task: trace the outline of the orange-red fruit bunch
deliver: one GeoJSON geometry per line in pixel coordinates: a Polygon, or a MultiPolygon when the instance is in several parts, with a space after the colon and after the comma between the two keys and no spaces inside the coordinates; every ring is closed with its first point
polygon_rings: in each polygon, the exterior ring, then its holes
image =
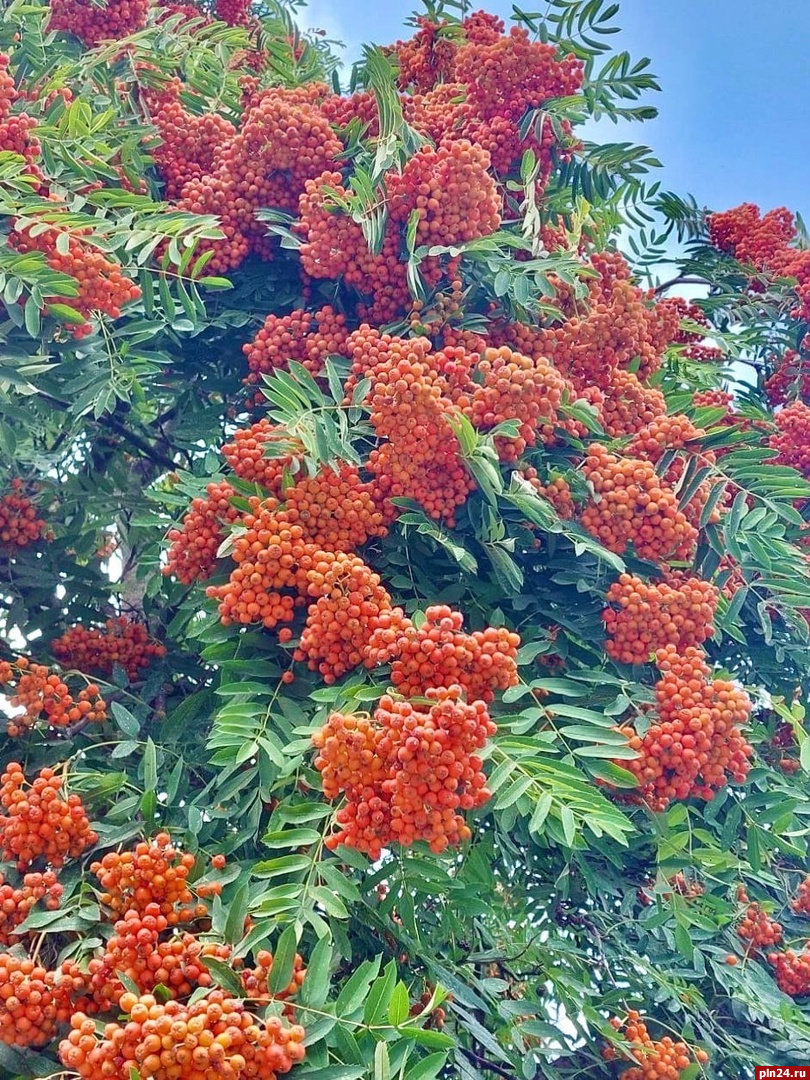
{"type": "Polygon", "coordinates": [[[319,588],[322,594],[310,605],[299,645],[292,657],[297,661],[306,661],[309,670],[319,672],[325,683],[329,684],[362,663],[375,629],[385,612],[391,612],[391,597],[381,584],[381,579],[357,556],[340,552],[333,554],[322,551],[319,562],[313,567],[313,576],[324,580],[322,585],[310,585],[310,589],[319,588]]]}
{"type": "Polygon", "coordinates": [[[470,633],[463,631],[463,616],[443,604],[427,608],[424,621],[418,628],[397,609],[380,617],[367,649],[365,662],[367,667],[391,662],[391,684],[405,697],[423,696],[429,688],[461,686],[470,701],[493,702],[495,690],[502,690],[518,682],[516,659],[520,637],[504,628],[491,627],[470,633]]]}
{"type": "Polygon", "coordinates": [[[775,255],[783,250],[796,235],[793,215],[784,207],[774,209],[761,216],[759,208],[754,203],[744,203],[727,211],[709,215],[708,221],[711,244],[720,250],[732,255],[742,262],[749,263],[759,270],[766,268],[775,255]]]}
{"type": "Polygon", "coordinates": [[[77,625],[55,640],[51,646],[54,657],[63,664],[109,677],[117,663],[123,668],[130,682],[134,682],[153,661],[166,655],[166,647],[151,638],[145,626],[124,616],[120,616],[106,621],[104,630],[77,625]]]}
{"type": "Polygon", "coordinates": [[[489,173],[490,157],[486,151],[466,140],[458,140],[445,143],[436,148],[424,146],[410,159],[400,174],[394,174],[388,182],[390,220],[407,225],[414,210],[418,218],[414,246],[446,246],[460,244],[496,232],[501,222],[501,202],[495,181],[489,173]]]}
{"type": "Polygon", "coordinates": [[[245,969],[241,974],[241,981],[246,997],[252,1000],[266,1001],[271,1000],[287,1000],[295,996],[303,984],[306,973],[302,957],[297,953],[294,958],[293,969],[289,984],[281,990],[275,993],[271,992],[268,985],[275,959],[271,953],[265,950],[260,950],[255,957],[256,964],[254,968],[245,969]]]}
{"type": "MultiPolygon", "coordinates": [[[[94,313],[100,312],[114,319],[120,318],[122,306],[141,297],[140,288],[124,274],[120,265],[109,261],[102,253],[89,245],[82,237],[83,230],[66,231],[55,226],[34,236],[29,233],[12,232],[8,240],[19,253],[42,252],[52,269],[74,277],[78,286],[78,295],[67,299],[56,297],[45,298],[44,307],[57,303],[67,304],[81,314],[88,321],[68,325],[69,332],[76,338],[81,338],[92,332],[93,328],[89,320],[94,313]],[[60,236],[67,237],[68,249],[66,254],[61,253],[58,246],[60,236]]],[[[91,7],[92,12],[107,10],[91,7]]]]}
{"type": "Polygon", "coordinates": [[[452,527],[457,508],[464,504],[474,484],[461,459],[459,445],[448,419],[451,410],[450,381],[443,369],[450,363],[446,353],[429,354],[430,344],[424,337],[410,341],[387,335],[364,325],[348,339],[348,348],[353,359],[350,387],[365,376],[371,380],[370,403],[371,422],[381,443],[369,455],[367,467],[374,476],[377,499],[389,518],[398,512],[389,499],[408,496],[418,502],[430,516],[443,519],[452,527]]]}
{"type": "Polygon", "coordinates": [[[718,599],[718,590],[710,583],[695,577],[675,578],[671,584],[666,581],[647,583],[632,575],[622,574],[605,595],[609,606],[603,614],[607,634],[606,651],[614,660],[629,664],[643,664],[649,660],[651,654],[671,643],[679,649],[700,644],[714,633],[713,621],[718,599]]]}
{"type": "Polygon", "coordinates": [[[261,374],[269,374],[276,370],[288,370],[289,360],[297,361],[315,376],[321,375],[329,355],[343,353],[347,335],[344,316],[336,313],[329,305],[314,312],[298,309],[285,316],[269,315],[253,340],[242,346],[250,372],[244,381],[249,385],[261,384],[261,374]]]}
{"type": "Polygon", "coordinates": [[[143,28],[146,24],[150,5],[148,0],[108,0],[104,6],[97,5],[90,0],[50,0],[51,17],[48,29],[72,33],[88,46],[94,46],[103,41],[123,38],[143,28]]]}
{"type": "Polygon", "coordinates": [[[0,778],[0,804],[4,812],[0,819],[0,855],[4,861],[13,862],[20,872],[26,872],[37,862],[59,869],[68,858],[78,858],[84,850],[97,842],[99,836],[91,829],[81,798],[76,794],[69,794],[66,800],[62,798],[62,779],[49,768],[42,769],[32,783],[27,782],[19,763],[9,762],[0,778]]]}
{"type": "Polygon", "coordinates": [[[209,484],[206,489],[206,496],[194,499],[180,526],[169,531],[168,538],[171,544],[163,574],[175,576],[181,582],[187,585],[210,577],[216,568],[217,552],[225,537],[225,529],[239,518],[240,513],[231,502],[236,493],[231,485],[223,481],[209,484]]]}
{"type": "MultiPolygon", "coordinates": [[[[802,915],[810,915],[810,874],[799,884],[795,896],[791,899],[790,904],[791,909],[797,914],[802,915]]],[[[792,729],[789,725],[785,725],[791,741],[787,742],[784,735],[782,745],[792,746],[795,742],[792,729]]],[[[777,745],[777,736],[774,736],[774,744],[777,745]]]]}
{"type": "Polygon", "coordinates": [[[25,920],[34,906],[43,900],[47,910],[55,910],[59,907],[64,888],[58,881],[54,871],[49,870],[42,873],[36,872],[24,875],[21,886],[16,887],[6,881],[0,873],[0,945],[9,946],[17,943],[23,939],[14,932],[25,920]]]}
{"type": "Polygon", "coordinates": [[[235,474],[241,478],[260,485],[277,498],[281,498],[286,469],[290,474],[298,469],[303,455],[303,447],[297,439],[292,438],[280,427],[271,423],[266,417],[247,428],[236,431],[231,442],[222,447],[221,453],[235,474]]]}
{"type": "Polygon", "coordinates": [[[216,113],[192,114],[182,104],[179,97],[182,84],[176,78],[168,87],[157,92],[149,91],[141,95],[150,107],[152,121],[157,129],[161,142],[152,152],[155,164],[165,185],[165,197],[171,201],[179,198],[186,183],[201,178],[212,170],[215,156],[235,134],[236,130],[232,123],[216,113]]]}
{"type": "Polygon", "coordinates": [[[59,976],[28,958],[22,959],[10,953],[0,953],[0,1042],[21,1048],[45,1046],[53,1038],[57,1027],[69,1021],[71,1010],[69,998],[61,989],[59,976]]]}
{"type": "Polygon", "coordinates": [[[662,810],[672,801],[695,797],[708,800],[732,778],[742,783],[748,774],[752,750],[739,729],[748,719],[752,705],[746,693],[733,683],[725,680],[710,680],[710,670],[700,650],[689,646],[680,656],[674,644],[657,651],[656,662],[662,675],[655,687],[658,714],[644,735],[637,734],[631,726],[624,727],[630,747],[638,751],[638,757],[622,763],[637,777],[641,796],[654,810],[662,810]]]}
{"type": "Polygon", "coordinates": [[[804,997],[810,994],[810,950],[806,945],[804,950],[798,953],[792,949],[781,951],[773,952],[768,955],[768,961],[774,970],[773,974],[780,990],[784,993],[795,998],[804,997]]]}
{"type": "Polygon", "coordinates": [[[273,1080],[304,1059],[304,1027],[286,1024],[278,1016],[262,1021],[249,1012],[245,1004],[216,989],[199,1001],[187,1005],[174,1001],[159,1003],[153,995],[124,994],[119,1005],[128,1018],[126,1023],[113,1022],[106,1025],[102,1034],[97,1033],[94,1022],[80,1011],[70,1018],[71,1032],[59,1045],[59,1056],[65,1066],[87,1080],[127,1077],[132,1069],[144,1080],[215,1080],[226,1077],[230,1080],[273,1080]]]}
{"type": "Polygon", "coordinates": [[[498,455],[505,461],[516,461],[528,447],[536,446],[538,436],[546,443],[553,441],[558,410],[566,387],[566,380],[545,359],[534,360],[502,345],[500,349],[489,348],[484,351],[476,368],[482,381],[457,401],[474,426],[483,430],[488,430],[507,420],[518,420],[520,434],[515,438],[497,436],[498,455]]]}
{"type": "Polygon", "coordinates": [[[620,554],[632,543],[638,556],[655,562],[688,555],[697,539],[697,531],[678,507],[678,500],[672,488],[657,475],[651,461],[618,457],[599,444],[592,444],[583,467],[585,477],[593,487],[595,496],[584,509],[580,518],[582,525],[608,549],[620,554]]]}
{"type": "Polygon", "coordinates": [[[177,999],[187,997],[198,987],[212,987],[214,980],[204,961],[210,957],[223,962],[229,959],[231,950],[227,945],[201,941],[191,933],[185,933],[166,938],[165,933],[169,926],[168,918],[160,912],[160,904],[152,903],[142,912],[130,909],[114,926],[114,934],[105,944],[103,952],[89,960],[88,987],[95,1000],[104,1008],[117,1005],[125,990],[121,977],[136,985],[141,993],[151,992],[158,985],[164,986],[170,997],[177,999]]]}
{"type": "Polygon", "coordinates": [[[801,401],[795,401],[776,414],[775,421],[778,433],[770,438],[769,446],[779,452],[778,457],[774,459],[774,463],[793,467],[802,473],[806,478],[810,479],[810,407],[801,401]]]}
{"type": "Polygon", "coordinates": [[[634,434],[666,413],[666,401],[660,390],[643,386],[636,375],[631,372],[619,369],[613,373],[610,384],[604,391],[604,398],[597,407],[602,425],[609,436],[615,438],[634,434]]]}
{"type": "Polygon", "coordinates": [[[395,843],[406,847],[422,839],[437,853],[468,840],[472,834],[460,813],[482,806],[490,797],[478,751],[496,730],[482,701],[464,704],[460,686],[426,691],[433,704],[421,706],[383,696],[372,720],[335,713],[312,740],[319,752],[314,765],[322,773],[324,792],[331,799],[344,792],[347,801],[335,816],[339,829],[325,841],[331,850],[342,843],[379,858],[383,847],[395,843]]]}
{"type": "MultiPolygon", "coordinates": [[[[683,1041],[674,1041],[669,1035],[656,1042],[650,1035],[646,1024],[636,1010],[628,1010],[626,1019],[613,1018],[610,1022],[612,1027],[623,1034],[630,1045],[626,1051],[638,1064],[622,1071],[620,1075],[623,1080],[678,1080],[693,1061],[693,1056],[688,1046],[683,1041]]],[[[603,1057],[608,1061],[618,1060],[618,1052],[613,1046],[603,1050],[603,1057]]],[[[704,1065],[710,1058],[706,1051],[700,1050],[694,1052],[694,1061],[704,1065]]]]}
{"type": "Polygon", "coordinates": [[[18,477],[11,482],[9,491],[0,497],[0,548],[13,548],[23,547],[47,538],[48,533],[45,521],[39,518],[37,508],[29,498],[23,494],[23,482],[18,477]]]}
{"type": "Polygon", "coordinates": [[[385,535],[386,531],[382,513],[374,501],[372,485],[361,481],[357,466],[339,462],[337,468],[323,467],[312,477],[303,476],[283,493],[284,504],[274,515],[279,526],[300,527],[306,541],[325,551],[351,551],[361,546],[371,538],[385,535]]]}
{"type": "Polygon", "coordinates": [[[156,904],[161,915],[173,926],[192,917],[195,913],[194,897],[187,883],[188,875],[196,860],[191,853],[182,853],[175,848],[168,833],[159,833],[152,840],[139,842],[132,850],[106,853],[101,860],[93,863],[90,868],[101,886],[100,902],[118,916],[130,911],[145,914],[150,905],[156,904]]]}
{"type": "Polygon", "coordinates": [[[772,918],[764,911],[758,902],[749,904],[742,919],[736,927],[736,932],[741,939],[749,943],[748,951],[758,951],[779,943],[782,939],[783,933],[781,924],[772,918]]]}
{"type": "Polygon", "coordinates": [[[102,722],[107,719],[106,704],[100,696],[99,688],[92,683],[84,687],[74,696],[61,676],[51,672],[47,666],[32,663],[25,657],[17,657],[14,662],[0,661],[0,685],[9,696],[11,707],[25,710],[8,718],[6,729],[9,736],[16,737],[31,729],[40,719],[52,727],[62,727],[81,722],[102,722]]]}
{"type": "Polygon", "coordinates": [[[525,467],[520,470],[521,474],[532,487],[536,493],[550,502],[561,519],[570,520],[575,516],[576,508],[570,485],[562,476],[551,477],[545,485],[539,478],[537,470],[531,467],[525,467]]]}

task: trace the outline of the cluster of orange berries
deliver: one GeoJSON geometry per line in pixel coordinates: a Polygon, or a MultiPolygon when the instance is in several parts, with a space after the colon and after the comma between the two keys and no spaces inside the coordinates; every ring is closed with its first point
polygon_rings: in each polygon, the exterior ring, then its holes
{"type": "Polygon", "coordinates": [[[29,730],[41,720],[53,728],[64,728],[73,724],[106,721],[106,702],[101,698],[99,688],[92,683],[85,686],[74,695],[62,677],[43,665],[33,663],[26,657],[18,657],[13,662],[0,660],[0,685],[9,696],[9,704],[15,709],[22,709],[22,713],[16,713],[8,718],[6,728],[10,736],[17,737],[29,730]]]}
{"type": "Polygon", "coordinates": [[[21,958],[12,953],[0,953],[0,1042],[22,1048],[44,1046],[51,1041],[59,1027],[68,1023],[71,1016],[71,1004],[58,974],[48,970],[29,958],[21,958]]]}
{"type": "Polygon", "coordinates": [[[618,369],[613,373],[609,386],[605,388],[601,399],[597,404],[598,417],[606,433],[612,438],[620,438],[627,435],[633,435],[666,413],[666,401],[661,391],[655,388],[645,387],[634,373],[618,369]]]}
{"type": "Polygon", "coordinates": [[[182,85],[179,79],[174,79],[171,83],[157,91],[148,89],[140,96],[149,108],[152,121],[160,137],[160,145],[152,151],[155,165],[165,185],[165,197],[170,200],[179,199],[185,184],[194,179],[200,179],[212,170],[216,154],[235,135],[236,129],[231,122],[215,113],[196,115],[186,109],[180,99],[182,85]]]}
{"type": "MultiPolygon", "coordinates": [[[[638,1064],[622,1071],[621,1080],[677,1080],[692,1064],[693,1060],[702,1065],[709,1061],[709,1054],[700,1048],[692,1053],[685,1043],[666,1036],[659,1040],[653,1040],[649,1033],[647,1025],[637,1010],[629,1010],[623,1020],[615,1016],[609,1022],[616,1032],[622,1032],[628,1043],[627,1052],[638,1064]]],[[[615,1047],[608,1047],[602,1052],[605,1061],[615,1061],[619,1057],[615,1047]]]]}
{"type": "Polygon", "coordinates": [[[44,901],[47,910],[55,910],[59,907],[64,887],[59,883],[55,871],[47,870],[43,872],[32,872],[24,875],[20,886],[15,887],[0,874],[0,943],[4,946],[14,945],[23,939],[14,932],[25,920],[32,909],[39,901],[44,901]]]}
{"type": "Polygon", "coordinates": [[[103,41],[121,39],[145,27],[150,6],[149,0],[108,0],[105,6],[98,6],[90,0],[51,0],[50,7],[51,14],[49,26],[50,30],[68,32],[79,38],[88,47],[94,46],[103,41]]]}
{"type": "Polygon", "coordinates": [[[49,534],[45,521],[39,518],[37,509],[33,502],[23,493],[24,487],[22,480],[15,478],[11,482],[9,491],[0,497],[0,548],[17,548],[27,546],[47,538],[49,534]]]}
{"type": "MultiPolygon", "coordinates": [[[[70,324],[69,331],[76,339],[91,334],[93,327],[89,320],[95,312],[101,312],[113,319],[120,318],[122,306],[141,297],[140,287],[126,276],[119,265],[110,261],[99,251],[91,247],[83,238],[87,230],[68,232],[55,226],[33,236],[30,230],[26,233],[15,231],[10,234],[9,241],[20,254],[37,251],[43,253],[50,268],[73,277],[78,286],[78,295],[66,301],[88,321],[70,324]],[[64,255],[60,250],[59,237],[66,236],[68,250],[64,255]]],[[[44,306],[66,302],[57,297],[45,298],[44,306]]],[[[89,11],[107,11],[89,5],[89,11]]]]}
{"type": "Polygon", "coordinates": [[[563,476],[552,476],[545,484],[540,480],[536,469],[529,467],[525,467],[520,470],[521,474],[529,483],[538,494],[549,501],[563,520],[570,520],[575,516],[576,507],[570,484],[563,476]]]}
{"type": "Polygon", "coordinates": [[[620,729],[628,735],[628,744],[639,756],[623,763],[638,779],[640,796],[655,810],[662,810],[672,801],[694,797],[711,800],[715,791],[726,785],[729,776],[742,783],[748,774],[752,750],[741,733],[740,726],[748,721],[752,705],[744,691],[728,680],[710,679],[710,670],[701,651],[693,647],[686,648],[681,655],[671,643],[656,653],[656,660],[661,676],[655,687],[658,714],[642,736],[628,725],[620,729]]]}
{"type": "Polygon", "coordinates": [[[776,414],[775,421],[778,432],[769,439],[769,446],[778,451],[778,457],[774,459],[774,463],[793,467],[810,480],[810,407],[801,401],[795,401],[776,414]]]}
{"type": "Polygon", "coordinates": [[[494,699],[494,692],[516,684],[518,680],[516,662],[520,636],[503,628],[488,627],[484,630],[468,633],[463,630],[463,616],[443,604],[426,608],[424,620],[418,627],[398,608],[380,616],[367,646],[365,661],[367,668],[383,663],[391,663],[391,682],[398,693],[408,698],[423,696],[429,688],[448,688],[455,685],[461,686],[470,701],[480,700],[490,704],[494,699]]]}
{"type": "Polygon", "coordinates": [[[141,912],[131,908],[114,925],[114,933],[106,942],[102,951],[89,961],[87,986],[94,1000],[101,1006],[115,1007],[125,992],[124,978],[142,993],[150,992],[159,985],[165,988],[167,995],[177,999],[188,997],[197,987],[213,987],[214,979],[205,963],[207,957],[226,963],[230,956],[230,947],[221,943],[200,941],[195,935],[188,932],[161,939],[169,927],[168,918],[161,913],[159,904],[152,902],[141,912]]]}
{"type": "Polygon", "coordinates": [[[0,778],[0,804],[4,812],[0,818],[0,858],[15,864],[19,872],[27,872],[38,860],[57,868],[61,867],[66,859],[79,857],[85,849],[94,845],[99,837],[91,828],[80,796],[74,793],[63,799],[63,779],[50,768],[44,768],[31,783],[26,780],[22,767],[17,762],[9,762],[0,778]]]}
{"type": "Polygon", "coordinates": [[[328,305],[314,312],[297,309],[285,316],[269,315],[253,340],[242,347],[250,370],[245,382],[250,385],[260,384],[262,374],[269,374],[276,370],[287,370],[290,360],[297,361],[315,376],[321,375],[329,355],[343,353],[347,336],[345,316],[338,314],[328,305]]]}
{"type": "Polygon", "coordinates": [[[234,473],[242,479],[258,484],[275,497],[281,498],[285,477],[289,477],[300,468],[303,456],[303,447],[298,440],[292,438],[281,428],[264,418],[245,429],[237,429],[231,442],[222,446],[221,453],[234,473]]]}
{"type": "Polygon", "coordinates": [[[742,919],[738,924],[736,928],[737,935],[744,941],[749,943],[747,947],[749,951],[758,951],[779,943],[782,939],[783,932],[781,924],[772,918],[764,911],[758,902],[749,904],[742,919]]]}
{"type": "Polygon", "coordinates": [[[99,1035],[92,1019],[79,1011],[70,1018],[71,1032],[59,1045],[59,1055],[63,1064],[87,1080],[102,1080],[107,1077],[124,1077],[135,1071],[142,1079],[213,1080],[225,1076],[233,1080],[274,1080],[304,1058],[304,1028],[299,1025],[287,1025],[277,1016],[263,1021],[250,1013],[244,1003],[219,990],[213,990],[203,999],[187,1004],[174,1001],[160,1002],[152,995],[123,994],[119,1005],[127,1023],[110,1022],[99,1035]]]}
{"type": "Polygon", "coordinates": [[[545,442],[552,442],[559,407],[566,389],[566,379],[544,359],[532,359],[503,346],[499,349],[486,348],[477,365],[477,371],[482,380],[469,394],[459,397],[458,403],[477,429],[488,430],[507,420],[517,420],[520,425],[518,438],[498,437],[497,444],[501,460],[514,461],[521,457],[526,448],[536,445],[538,436],[545,442]]]}
{"type": "MultiPolygon", "coordinates": [[[[758,207],[751,203],[745,203],[728,211],[709,215],[708,219],[710,243],[742,262],[750,264],[758,271],[784,278],[796,278],[798,283],[795,289],[799,303],[793,315],[806,320],[810,314],[810,251],[800,247],[791,246],[797,235],[794,217],[786,208],[780,207],[761,215],[758,207]]],[[[763,283],[756,281],[751,284],[752,291],[761,291],[763,283]]]]}
{"type": "Polygon", "coordinates": [[[607,633],[606,650],[613,659],[626,664],[643,664],[649,660],[650,654],[672,643],[679,649],[701,644],[714,633],[713,621],[718,599],[718,589],[711,583],[695,577],[673,577],[672,582],[646,583],[636,576],[623,574],[611,586],[606,595],[607,604],[617,607],[607,607],[603,615],[607,633]]]}
{"type": "Polygon", "coordinates": [[[652,463],[644,459],[618,458],[599,443],[590,445],[583,467],[584,476],[593,488],[595,498],[588,503],[580,515],[581,525],[610,550],[622,555],[631,542],[639,557],[655,562],[688,555],[694,546],[698,532],[678,507],[678,501],[674,491],[656,472],[652,463]]]}
{"type": "Polygon", "coordinates": [[[90,867],[102,890],[99,901],[115,914],[122,915],[129,911],[145,914],[150,905],[157,904],[159,914],[167,917],[168,925],[174,926],[195,916],[194,897],[188,885],[189,872],[196,862],[192,853],[182,853],[172,844],[170,835],[162,831],[149,841],[141,841],[131,850],[107,853],[90,867]]]}
{"type": "Polygon", "coordinates": [[[216,567],[217,553],[225,537],[225,529],[239,518],[240,512],[231,501],[236,493],[231,485],[224,481],[209,484],[206,489],[206,496],[194,499],[179,528],[171,529],[168,534],[170,545],[163,573],[173,575],[181,582],[188,585],[198,580],[204,580],[212,575],[216,567]]]}
{"type": "Polygon", "coordinates": [[[437,853],[470,839],[472,833],[460,813],[482,806],[490,797],[481,759],[474,751],[483,749],[489,736],[497,731],[482,700],[464,704],[461,686],[426,690],[427,705],[383,697],[372,717],[332,713],[324,728],[312,737],[318,751],[314,766],[321,772],[324,794],[331,800],[345,794],[345,803],[336,814],[337,831],[325,841],[331,850],[342,843],[378,858],[384,846],[396,843],[406,847],[422,839],[437,853]]]}
{"type": "Polygon", "coordinates": [[[166,647],[151,638],[145,626],[124,616],[120,616],[106,621],[104,630],[78,625],[71,628],[52,642],[51,649],[53,654],[60,663],[108,677],[112,674],[115,664],[120,665],[125,671],[130,682],[134,682],[153,661],[166,655],[166,647]]]}
{"type": "Polygon", "coordinates": [[[322,173],[342,152],[342,145],[318,104],[326,88],[313,84],[295,89],[276,88],[248,93],[238,129],[234,135],[216,148],[210,173],[188,179],[176,204],[180,209],[199,214],[217,214],[222,222],[223,240],[206,241],[205,246],[215,252],[207,266],[208,272],[224,272],[239,266],[251,251],[264,258],[272,257],[272,239],[254,214],[258,208],[271,206],[295,212],[306,181],[322,173]]]}
{"type": "Polygon", "coordinates": [[[805,997],[810,993],[810,948],[806,945],[804,949],[800,952],[790,949],[769,953],[768,961],[772,968],[775,980],[780,990],[784,993],[794,998],[805,997]]]}
{"type": "Polygon", "coordinates": [[[327,552],[321,552],[322,572],[320,566],[313,567],[314,572],[323,578],[322,593],[308,609],[305,625],[292,659],[306,663],[310,670],[319,672],[325,683],[329,684],[364,662],[374,630],[391,610],[391,598],[379,579],[359,557],[341,552],[334,553],[331,561],[327,559],[327,552]]]}

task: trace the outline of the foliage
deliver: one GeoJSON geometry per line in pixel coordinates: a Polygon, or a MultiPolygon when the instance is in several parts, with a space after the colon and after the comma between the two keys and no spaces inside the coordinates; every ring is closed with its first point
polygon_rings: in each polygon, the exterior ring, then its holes
{"type": "MultiPolygon", "coordinates": [[[[124,5],[135,22],[120,30],[121,0],[89,10],[85,0],[13,0],[0,20],[0,282],[0,679],[10,723],[2,741],[0,969],[16,972],[27,952],[40,964],[22,990],[54,1005],[29,1028],[0,994],[0,1074],[15,1077],[92,1075],[79,1045],[150,993],[157,1012],[213,1026],[218,991],[248,1004],[264,1034],[253,1075],[424,1080],[435,1077],[750,1076],[765,1056],[801,1065],[810,1051],[804,961],[810,746],[804,724],[809,671],[807,250],[800,223],[739,208],[731,223],[659,187],[649,147],[579,139],[584,122],[650,118],[651,62],[610,51],[618,5],[601,0],[551,0],[546,16],[517,11],[514,32],[458,3],[430,4],[406,42],[366,52],[342,86],[333,42],[296,28],[294,4],[124,5]],[[40,827],[44,789],[75,819],[61,848],[40,827]],[[121,885],[124,864],[142,841],[144,896],[121,885]],[[305,1041],[305,1061],[283,1057],[272,1035],[283,1025],[305,1041]],[[182,977],[146,964],[171,939],[183,957],[182,977]],[[130,954],[119,922],[129,910],[144,936],[130,954]],[[676,241],[682,245],[668,280],[653,278],[676,241]],[[650,1072],[671,1035],[673,1072],[650,1072]],[[691,302],[670,297],[696,281],[702,296],[691,302]],[[164,870],[184,867],[171,890],[164,870]]],[[[111,1059],[133,1079],[164,1075],[146,1053],[111,1059]]]]}

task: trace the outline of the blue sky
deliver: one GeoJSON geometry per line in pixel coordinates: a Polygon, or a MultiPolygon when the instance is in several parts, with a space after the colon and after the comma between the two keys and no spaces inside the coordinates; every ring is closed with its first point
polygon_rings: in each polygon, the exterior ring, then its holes
{"type": "MultiPolygon", "coordinates": [[[[622,0],[617,20],[624,30],[611,41],[634,57],[649,56],[662,84],[662,92],[651,96],[660,113],[658,120],[617,129],[608,124],[604,141],[632,140],[650,145],[664,165],[663,185],[679,193],[691,192],[700,203],[718,210],[752,200],[765,210],[780,204],[799,211],[810,225],[810,65],[806,59],[810,38],[810,3],[806,0],[632,0],[622,0]]],[[[300,20],[346,42],[348,58],[355,58],[363,41],[385,44],[408,35],[403,22],[417,5],[415,0],[312,0],[300,20]]],[[[483,0],[479,5],[508,18],[511,0],[483,0]]],[[[523,10],[543,10],[542,0],[523,0],[523,10]]]]}

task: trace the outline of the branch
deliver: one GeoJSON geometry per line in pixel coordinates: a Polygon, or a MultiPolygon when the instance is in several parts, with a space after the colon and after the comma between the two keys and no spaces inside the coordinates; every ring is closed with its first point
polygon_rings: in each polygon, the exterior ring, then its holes
{"type": "Polygon", "coordinates": [[[653,290],[653,294],[657,296],[671,288],[677,285],[690,285],[694,284],[703,285],[711,284],[706,279],[698,277],[682,276],[679,275],[659,285],[653,290]]]}
{"type": "MultiPolygon", "coordinates": [[[[154,463],[168,470],[173,470],[177,467],[175,460],[164,454],[143,438],[132,431],[124,424],[112,416],[104,415],[97,418],[93,418],[92,422],[117,434],[145,457],[154,463]]],[[[39,395],[50,403],[61,409],[66,410],[70,409],[70,403],[56,396],[45,391],[39,391],[39,395]]]]}
{"type": "Polygon", "coordinates": [[[471,1050],[464,1048],[459,1048],[460,1052],[472,1063],[490,1071],[507,1080],[514,1080],[515,1075],[515,1071],[508,1071],[471,1050]]]}

